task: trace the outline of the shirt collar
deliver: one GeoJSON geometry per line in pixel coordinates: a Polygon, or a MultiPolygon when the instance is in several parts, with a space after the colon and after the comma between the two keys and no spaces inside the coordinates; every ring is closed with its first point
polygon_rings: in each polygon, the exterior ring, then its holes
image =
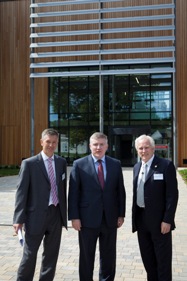
{"type": "Polygon", "coordinates": [[[52,158],[54,161],[54,154],[52,157],[48,157],[43,151],[42,149],[41,154],[44,161],[48,159],[48,158],[52,158]]]}
{"type": "MultiPolygon", "coordinates": [[[[92,157],[94,161],[95,164],[99,159],[97,159],[92,153],[92,157]]],[[[105,155],[99,160],[103,160],[101,161],[105,163],[105,155]]]]}
{"type": "Polygon", "coordinates": [[[142,160],[142,164],[145,164],[149,167],[151,167],[152,162],[154,157],[154,154],[146,163],[143,161],[142,160]]]}

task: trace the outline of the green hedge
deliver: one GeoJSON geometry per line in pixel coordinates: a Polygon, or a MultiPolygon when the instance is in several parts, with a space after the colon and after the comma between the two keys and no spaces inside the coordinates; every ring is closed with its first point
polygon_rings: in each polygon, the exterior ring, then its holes
{"type": "Polygon", "coordinates": [[[18,175],[20,167],[16,165],[11,165],[9,166],[4,165],[0,166],[0,177],[8,176],[17,175],[18,175]]]}

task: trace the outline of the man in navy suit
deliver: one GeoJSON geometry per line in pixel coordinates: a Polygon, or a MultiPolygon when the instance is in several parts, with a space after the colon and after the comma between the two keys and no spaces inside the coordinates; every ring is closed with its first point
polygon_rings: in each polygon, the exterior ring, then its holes
{"type": "Polygon", "coordinates": [[[40,142],[43,150],[37,155],[22,161],[19,177],[19,183],[17,187],[13,225],[16,233],[24,227],[25,233],[25,239],[23,251],[23,256],[18,270],[17,281],[32,281],[33,279],[36,264],[37,252],[43,239],[43,248],[42,263],[39,280],[42,281],[52,281],[54,277],[61,239],[62,227],[67,227],[66,177],[66,160],[54,154],[56,148],[57,148],[59,136],[57,131],[53,129],[47,129],[42,132],[42,134],[40,142]],[[49,170],[53,171],[53,181],[50,180],[51,174],[49,170]],[[49,166],[51,162],[53,166],[49,166]]]}
{"type": "Polygon", "coordinates": [[[79,263],[79,271],[80,281],[93,281],[93,276],[95,253],[97,240],[99,239],[100,262],[99,279],[101,281],[113,281],[115,277],[116,261],[116,248],[117,228],[121,227],[124,221],[125,213],[125,203],[126,197],[121,166],[120,161],[105,155],[108,148],[108,143],[107,136],[102,133],[96,132],[90,138],[90,146],[91,154],[74,162],[70,177],[68,207],[69,220],[71,220],[73,228],[78,231],[79,237],[79,246],[80,250],[79,263]],[[98,181],[100,177],[99,166],[103,171],[103,182],[98,181]]]}
{"type": "Polygon", "coordinates": [[[178,200],[178,189],[176,175],[176,170],[173,163],[169,159],[160,158],[155,155],[154,156],[155,146],[154,140],[150,136],[142,135],[135,140],[135,146],[138,154],[141,159],[134,167],[133,174],[133,195],[132,218],[132,228],[133,232],[137,231],[139,247],[142,259],[147,275],[147,281],[172,281],[172,236],[171,232],[175,227],[174,219],[178,200]]]}

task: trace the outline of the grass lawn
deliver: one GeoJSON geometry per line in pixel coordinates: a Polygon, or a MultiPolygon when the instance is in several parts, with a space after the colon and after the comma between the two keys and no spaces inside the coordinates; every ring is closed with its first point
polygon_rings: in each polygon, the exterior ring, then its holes
{"type": "Polygon", "coordinates": [[[178,170],[179,173],[183,179],[186,184],[187,184],[187,169],[181,169],[183,170],[178,170]]]}

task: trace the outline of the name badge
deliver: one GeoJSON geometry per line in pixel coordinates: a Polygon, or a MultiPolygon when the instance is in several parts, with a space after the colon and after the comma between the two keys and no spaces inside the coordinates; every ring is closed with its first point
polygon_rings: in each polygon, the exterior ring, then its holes
{"type": "Polygon", "coordinates": [[[163,179],[163,174],[154,174],[154,180],[163,180],[164,178],[163,179]]]}
{"type": "Polygon", "coordinates": [[[62,182],[65,178],[65,173],[63,173],[62,176],[62,182]]]}

